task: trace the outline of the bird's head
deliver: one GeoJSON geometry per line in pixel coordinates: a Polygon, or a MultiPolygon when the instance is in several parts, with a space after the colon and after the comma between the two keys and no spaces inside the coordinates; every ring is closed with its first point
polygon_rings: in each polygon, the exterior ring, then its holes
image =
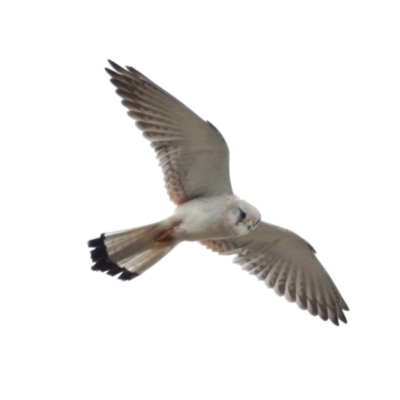
{"type": "Polygon", "coordinates": [[[243,200],[239,199],[233,203],[230,210],[230,220],[233,225],[234,230],[237,234],[239,236],[245,235],[257,227],[261,219],[261,214],[255,207],[243,200]]]}

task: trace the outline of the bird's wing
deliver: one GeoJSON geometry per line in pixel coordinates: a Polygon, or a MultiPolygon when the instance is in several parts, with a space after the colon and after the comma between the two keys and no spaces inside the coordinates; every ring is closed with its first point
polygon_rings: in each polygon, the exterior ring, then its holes
{"type": "Polygon", "coordinates": [[[200,242],[212,250],[222,254],[236,254],[234,261],[266,283],[268,287],[273,288],[278,295],[284,295],[288,301],[297,303],[301,309],[307,309],[313,315],[318,315],[324,320],[330,319],[335,325],[339,325],[339,320],[346,323],[346,318],[343,311],[349,309],[334,283],[315,255],[315,250],[304,240],[293,232],[267,223],[261,222],[257,228],[248,234],[240,237],[223,240],[208,240],[200,242]]]}
{"type": "Polygon", "coordinates": [[[223,137],[211,123],[204,121],[182,103],[132,67],[123,68],[109,60],[113,70],[106,68],[107,72],[111,75],[111,82],[116,86],[118,95],[122,97],[122,104],[128,108],[128,115],[136,120],[136,124],[155,150],[164,174],[165,183],[169,196],[174,203],[180,204],[197,197],[232,193],[229,172],[229,150],[223,137]]]}

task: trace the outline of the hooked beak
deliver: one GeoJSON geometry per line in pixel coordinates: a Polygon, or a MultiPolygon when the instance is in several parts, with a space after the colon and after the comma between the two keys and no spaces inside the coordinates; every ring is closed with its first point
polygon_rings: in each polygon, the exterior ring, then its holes
{"type": "Polygon", "coordinates": [[[245,221],[247,225],[249,225],[253,226],[255,222],[253,218],[247,218],[245,221]]]}
{"type": "Polygon", "coordinates": [[[259,223],[260,221],[260,219],[256,221],[252,218],[247,218],[245,221],[246,225],[247,225],[249,230],[251,229],[255,229],[259,223]]]}

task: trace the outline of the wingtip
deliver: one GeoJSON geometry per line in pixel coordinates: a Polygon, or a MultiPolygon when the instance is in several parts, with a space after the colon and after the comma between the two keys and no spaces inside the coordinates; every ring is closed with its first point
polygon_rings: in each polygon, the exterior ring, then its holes
{"type": "Polygon", "coordinates": [[[343,301],[343,302],[342,306],[343,310],[347,311],[351,311],[350,310],[347,304],[343,301]]]}
{"type": "Polygon", "coordinates": [[[115,67],[119,68],[118,67],[120,68],[120,66],[113,61],[109,59],[107,59],[107,61],[111,66],[111,67],[115,68],[115,67]]]}
{"type": "Polygon", "coordinates": [[[112,68],[116,71],[123,74],[125,74],[128,72],[125,69],[113,61],[109,59],[108,61],[112,68]]]}
{"type": "Polygon", "coordinates": [[[340,313],[339,311],[338,317],[340,321],[347,324],[347,320],[342,310],[340,313]]]}
{"type": "Polygon", "coordinates": [[[107,67],[104,68],[107,73],[111,76],[113,77],[115,73],[115,72],[107,67]]]}

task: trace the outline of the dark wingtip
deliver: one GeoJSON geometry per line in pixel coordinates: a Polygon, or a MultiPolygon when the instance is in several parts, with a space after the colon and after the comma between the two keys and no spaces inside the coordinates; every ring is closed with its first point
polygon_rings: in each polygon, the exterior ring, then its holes
{"type": "Polygon", "coordinates": [[[116,72],[112,70],[107,67],[105,67],[105,71],[111,76],[114,77],[116,73],[114,73],[116,72]]]}
{"type": "Polygon", "coordinates": [[[120,73],[126,73],[127,71],[119,65],[112,61],[113,60],[108,60],[109,64],[111,65],[114,70],[120,73]]]}
{"type": "Polygon", "coordinates": [[[109,59],[107,60],[108,62],[114,69],[119,67],[120,69],[120,66],[113,61],[109,59]]]}
{"type": "Polygon", "coordinates": [[[346,323],[347,325],[347,320],[343,312],[341,312],[343,311],[339,312],[338,316],[341,322],[346,323]]]}
{"type": "Polygon", "coordinates": [[[331,319],[331,321],[335,326],[339,326],[339,322],[337,317],[335,315],[335,317],[331,319]]]}

